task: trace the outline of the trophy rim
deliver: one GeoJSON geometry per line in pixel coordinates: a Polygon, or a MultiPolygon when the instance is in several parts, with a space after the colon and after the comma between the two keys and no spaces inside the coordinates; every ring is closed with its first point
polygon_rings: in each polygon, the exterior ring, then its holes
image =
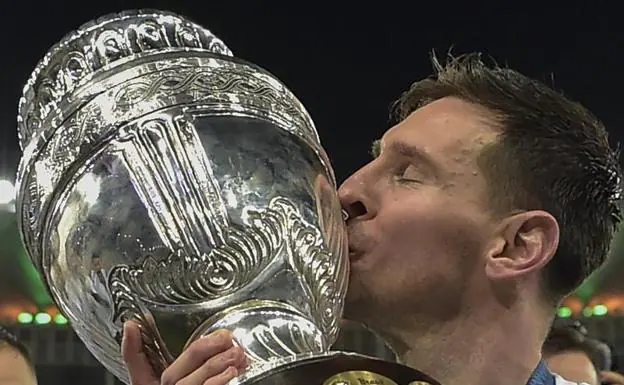
{"type": "MultiPolygon", "coordinates": [[[[29,112],[28,107],[38,102],[39,98],[36,94],[37,86],[54,63],[53,59],[77,51],[70,46],[87,35],[99,30],[104,31],[107,25],[135,19],[139,21],[151,18],[170,18],[175,22],[190,25],[197,31],[219,42],[224,49],[223,54],[206,47],[199,47],[198,50],[219,54],[230,57],[235,57],[226,43],[210,30],[186,16],[170,11],[162,10],[155,8],[138,8],[117,12],[111,12],[90,20],[81,24],[66,34],[54,44],[50,46],[34,67],[23,86],[18,105],[17,121],[19,146],[23,150],[36,137],[40,130],[32,130],[28,121],[29,112]]],[[[112,62],[95,68],[90,74],[82,77],[77,83],[81,86],[89,75],[100,72],[107,72],[113,64],[122,59],[133,57],[137,54],[142,53],[149,55],[154,55],[167,50],[193,48],[174,45],[165,47],[145,50],[141,52],[131,52],[112,62]]],[[[65,92],[59,97],[52,98],[56,103],[70,98],[76,88],[65,92]]],[[[90,58],[89,63],[94,66],[95,59],[90,58]]],[[[86,44],[81,44],[80,49],[84,50],[86,44]]],[[[55,112],[49,112],[47,118],[55,112]]],[[[162,24],[173,24],[170,22],[162,24]]]]}

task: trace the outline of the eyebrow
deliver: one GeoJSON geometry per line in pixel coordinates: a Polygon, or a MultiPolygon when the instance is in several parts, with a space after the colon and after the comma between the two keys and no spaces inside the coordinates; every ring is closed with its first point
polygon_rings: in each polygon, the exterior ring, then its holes
{"type": "MultiPolygon", "coordinates": [[[[439,167],[429,154],[426,153],[419,149],[404,142],[398,141],[391,141],[388,145],[384,146],[384,150],[388,150],[402,157],[408,158],[430,169],[435,174],[439,173],[439,167]]],[[[381,155],[382,145],[381,140],[377,140],[372,143],[371,150],[371,154],[375,159],[381,155]]]]}
{"type": "MultiPolygon", "coordinates": [[[[393,141],[385,146],[384,145],[385,149],[404,157],[411,158],[430,165],[435,167],[435,162],[430,155],[424,152],[416,147],[410,145],[404,142],[398,141],[393,141]]],[[[371,151],[371,155],[376,158],[380,156],[381,154],[382,145],[381,140],[377,140],[372,143],[371,151]]]]}
{"type": "Polygon", "coordinates": [[[374,140],[371,146],[370,153],[373,158],[376,158],[380,156],[381,152],[381,140],[374,140]]]}

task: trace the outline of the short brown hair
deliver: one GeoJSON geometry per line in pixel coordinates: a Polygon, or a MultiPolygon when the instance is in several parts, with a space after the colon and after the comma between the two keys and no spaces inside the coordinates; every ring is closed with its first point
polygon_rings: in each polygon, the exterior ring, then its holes
{"type": "Polygon", "coordinates": [[[513,210],[545,210],[555,217],[560,227],[560,242],[555,256],[545,269],[543,285],[548,298],[556,302],[573,290],[605,261],[612,237],[621,219],[619,202],[621,171],[618,161],[618,155],[609,145],[606,129],[601,122],[579,103],[574,102],[542,83],[529,78],[511,69],[485,64],[478,52],[457,57],[450,56],[443,66],[433,54],[434,76],[417,82],[399,99],[396,105],[399,119],[404,119],[415,110],[433,101],[447,97],[455,97],[484,108],[491,113],[492,122],[500,131],[499,140],[483,149],[478,160],[489,183],[489,193],[493,211],[507,213],[513,210]]]}

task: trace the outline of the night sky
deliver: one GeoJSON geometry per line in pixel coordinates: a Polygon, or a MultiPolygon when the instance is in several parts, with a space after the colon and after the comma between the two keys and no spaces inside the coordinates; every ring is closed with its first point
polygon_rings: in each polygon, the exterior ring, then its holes
{"type": "MultiPolygon", "coordinates": [[[[367,161],[370,142],[383,134],[388,127],[389,106],[412,82],[431,74],[430,53],[433,49],[442,54],[451,49],[456,54],[479,51],[530,76],[546,81],[587,106],[606,123],[610,130],[614,144],[624,139],[621,90],[624,86],[621,51],[624,47],[624,29],[617,3],[609,7],[583,5],[591,2],[559,2],[561,6],[548,6],[546,1],[540,3],[516,2],[510,8],[500,5],[479,6],[479,2],[371,2],[369,6],[362,2],[326,2],[291,2],[289,7],[260,6],[278,2],[224,1],[12,1],[0,24],[3,54],[0,61],[3,90],[0,105],[0,175],[12,180],[19,157],[15,118],[22,86],[33,68],[49,47],[71,30],[89,20],[107,13],[136,8],[153,8],[173,11],[189,17],[209,29],[223,40],[237,56],[266,68],[287,84],[302,101],[314,118],[322,140],[332,159],[339,181],[367,161]]],[[[8,276],[19,264],[14,261],[21,247],[4,245],[0,250],[2,274],[8,276]]],[[[0,233],[10,245],[19,245],[11,230],[11,218],[0,215],[0,233]]]]}

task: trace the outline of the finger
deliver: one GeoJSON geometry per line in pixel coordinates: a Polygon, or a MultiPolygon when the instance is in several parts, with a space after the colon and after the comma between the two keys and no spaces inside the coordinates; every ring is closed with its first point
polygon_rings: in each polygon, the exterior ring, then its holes
{"type": "Polygon", "coordinates": [[[239,368],[245,360],[245,356],[242,349],[238,347],[233,347],[213,357],[207,361],[198,369],[183,379],[183,383],[190,385],[202,384],[206,381],[214,377],[219,377],[220,374],[225,372],[230,367],[236,368],[239,373],[239,368]]]}
{"type": "Polygon", "coordinates": [[[161,385],[173,385],[196,370],[211,358],[220,353],[224,352],[233,346],[233,338],[230,332],[226,330],[219,330],[194,342],[186,349],[182,353],[162,374],[161,381],[161,385]]]}
{"type": "Polygon", "coordinates": [[[241,348],[241,350],[243,354],[243,358],[238,367],[237,365],[237,369],[239,370],[239,374],[240,373],[246,369],[249,365],[249,359],[245,353],[244,349],[241,348]]]}
{"type": "Polygon", "coordinates": [[[210,378],[204,381],[202,385],[225,385],[234,378],[238,376],[239,372],[235,367],[230,367],[215,377],[210,378]]]}
{"type": "Polygon", "coordinates": [[[155,374],[151,365],[144,351],[139,326],[133,320],[125,323],[123,327],[122,350],[122,355],[127,367],[130,379],[132,385],[151,385],[158,384],[158,378],[155,374]]]}
{"type": "Polygon", "coordinates": [[[245,355],[245,351],[241,346],[237,340],[233,337],[233,345],[236,347],[240,347],[241,351],[243,354],[243,358],[239,365],[237,367],[240,373],[246,369],[249,365],[249,360],[246,354],[245,355]]]}

